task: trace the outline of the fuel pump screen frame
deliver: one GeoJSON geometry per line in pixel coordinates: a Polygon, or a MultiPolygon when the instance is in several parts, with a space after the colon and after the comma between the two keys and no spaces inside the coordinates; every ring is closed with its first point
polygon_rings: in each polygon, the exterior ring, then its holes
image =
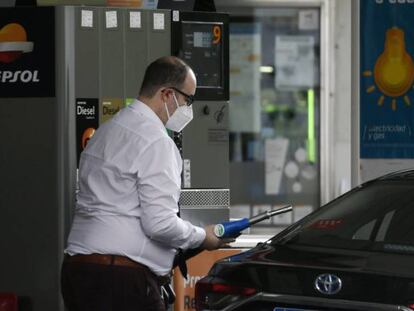
{"type": "Polygon", "coordinates": [[[228,51],[228,15],[220,13],[180,12],[180,21],[173,23],[173,52],[191,66],[195,73],[197,78],[197,90],[195,95],[198,100],[229,100],[228,51]]]}

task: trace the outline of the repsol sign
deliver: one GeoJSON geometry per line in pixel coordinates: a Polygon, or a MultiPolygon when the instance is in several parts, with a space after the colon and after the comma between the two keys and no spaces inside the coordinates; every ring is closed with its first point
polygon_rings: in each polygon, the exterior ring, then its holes
{"type": "Polygon", "coordinates": [[[40,82],[39,77],[39,71],[37,70],[32,71],[28,70],[22,70],[24,71],[17,70],[19,71],[0,71],[0,82],[3,83],[14,83],[18,82],[25,83],[36,83],[40,82]]]}
{"type": "Polygon", "coordinates": [[[55,97],[55,14],[54,7],[34,7],[29,10],[24,7],[6,7],[0,9],[0,97],[55,97]]]}

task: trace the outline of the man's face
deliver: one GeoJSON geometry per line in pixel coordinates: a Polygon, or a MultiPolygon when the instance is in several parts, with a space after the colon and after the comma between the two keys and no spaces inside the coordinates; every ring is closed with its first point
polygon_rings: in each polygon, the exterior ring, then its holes
{"type": "Polygon", "coordinates": [[[194,72],[190,69],[185,80],[183,85],[183,89],[178,92],[176,90],[176,96],[180,106],[181,105],[184,104],[183,103],[191,105],[196,91],[196,78],[194,72]]]}
{"type": "Polygon", "coordinates": [[[158,110],[157,114],[165,125],[168,120],[175,112],[179,106],[191,106],[194,99],[194,95],[196,90],[196,78],[194,72],[190,69],[180,89],[171,86],[162,88],[157,92],[159,95],[158,110]]]}

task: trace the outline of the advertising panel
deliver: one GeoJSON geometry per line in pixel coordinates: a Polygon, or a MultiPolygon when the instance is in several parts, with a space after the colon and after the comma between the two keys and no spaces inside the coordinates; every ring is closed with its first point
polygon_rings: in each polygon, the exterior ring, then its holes
{"type": "Polygon", "coordinates": [[[414,92],[413,88],[414,76],[414,25],[412,17],[414,13],[414,1],[370,0],[360,1],[360,124],[360,158],[386,158],[391,159],[414,158],[414,92]]]}
{"type": "Polygon", "coordinates": [[[124,100],[119,98],[103,98],[101,101],[101,116],[100,121],[101,125],[102,123],[107,121],[113,117],[117,112],[125,106],[124,100]]]}
{"type": "Polygon", "coordinates": [[[23,8],[3,8],[0,11],[0,97],[55,97],[55,33],[54,8],[49,7],[39,8],[23,8]]]}
{"type": "Polygon", "coordinates": [[[99,125],[99,102],[97,98],[80,98],[76,100],[76,118],[77,138],[76,142],[77,146],[77,162],[79,164],[80,154],[86,146],[86,145],[95,132],[99,125]]]}

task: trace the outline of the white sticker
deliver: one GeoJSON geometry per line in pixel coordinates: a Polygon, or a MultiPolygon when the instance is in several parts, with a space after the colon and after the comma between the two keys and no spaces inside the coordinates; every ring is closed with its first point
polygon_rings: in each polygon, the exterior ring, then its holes
{"type": "Polygon", "coordinates": [[[93,26],[93,11],[89,10],[81,10],[81,27],[88,28],[94,27],[93,26]]]}
{"type": "Polygon", "coordinates": [[[274,60],[277,74],[275,80],[275,87],[280,90],[285,89],[290,90],[300,88],[312,88],[318,81],[315,77],[315,70],[314,66],[315,58],[315,38],[312,36],[303,35],[299,36],[285,35],[277,35],[275,38],[275,56],[274,60]]]}
{"type": "Polygon", "coordinates": [[[117,12],[115,11],[106,11],[106,28],[117,28],[117,12]]]}
{"type": "Polygon", "coordinates": [[[296,182],[293,183],[292,188],[292,189],[294,193],[298,193],[302,192],[302,185],[301,183],[296,181],[296,182]]]}
{"type": "Polygon", "coordinates": [[[305,149],[301,147],[296,150],[294,155],[297,162],[298,161],[300,163],[304,163],[306,161],[307,153],[305,149]]]}
{"type": "Polygon", "coordinates": [[[285,138],[278,138],[276,139],[266,139],[265,142],[265,191],[266,195],[279,194],[282,177],[283,169],[286,161],[286,157],[289,144],[289,140],[285,138]]]}
{"type": "Polygon", "coordinates": [[[164,18],[164,14],[162,13],[154,13],[153,16],[153,29],[156,30],[164,30],[165,28],[164,18]]]}
{"type": "Polygon", "coordinates": [[[174,22],[178,22],[179,20],[179,11],[175,10],[173,12],[173,20],[174,22]]]}
{"type": "Polygon", "coordinates": [[[191,164],[190,159],[184,159],[183,162],[183,183],[184,183],[183,187],[186,188],[191,188],[191,164]]]}
{"type": "Polygon", "coordinates": [[[302,10],[300,11],[299,12],[299,24],[298,26],[299,30],[317,30],[319,27],[319,12],[316,10],[302,10]]]}
{"type": "Polygon", "coordinates": [[[129,25],[131,29],[134,29],[141,28],[141,12],[137,11],[131,11],[130,14],[129,19],[130,25],[129,25]]]}
{"type": "Polygon", "coordinates": [[[286,165],[284,171],[287,177],[290,178],[295,178],[298,176],[299,172],[299,168],[297,164],[293,161],[289,161],[286,165]]]}

